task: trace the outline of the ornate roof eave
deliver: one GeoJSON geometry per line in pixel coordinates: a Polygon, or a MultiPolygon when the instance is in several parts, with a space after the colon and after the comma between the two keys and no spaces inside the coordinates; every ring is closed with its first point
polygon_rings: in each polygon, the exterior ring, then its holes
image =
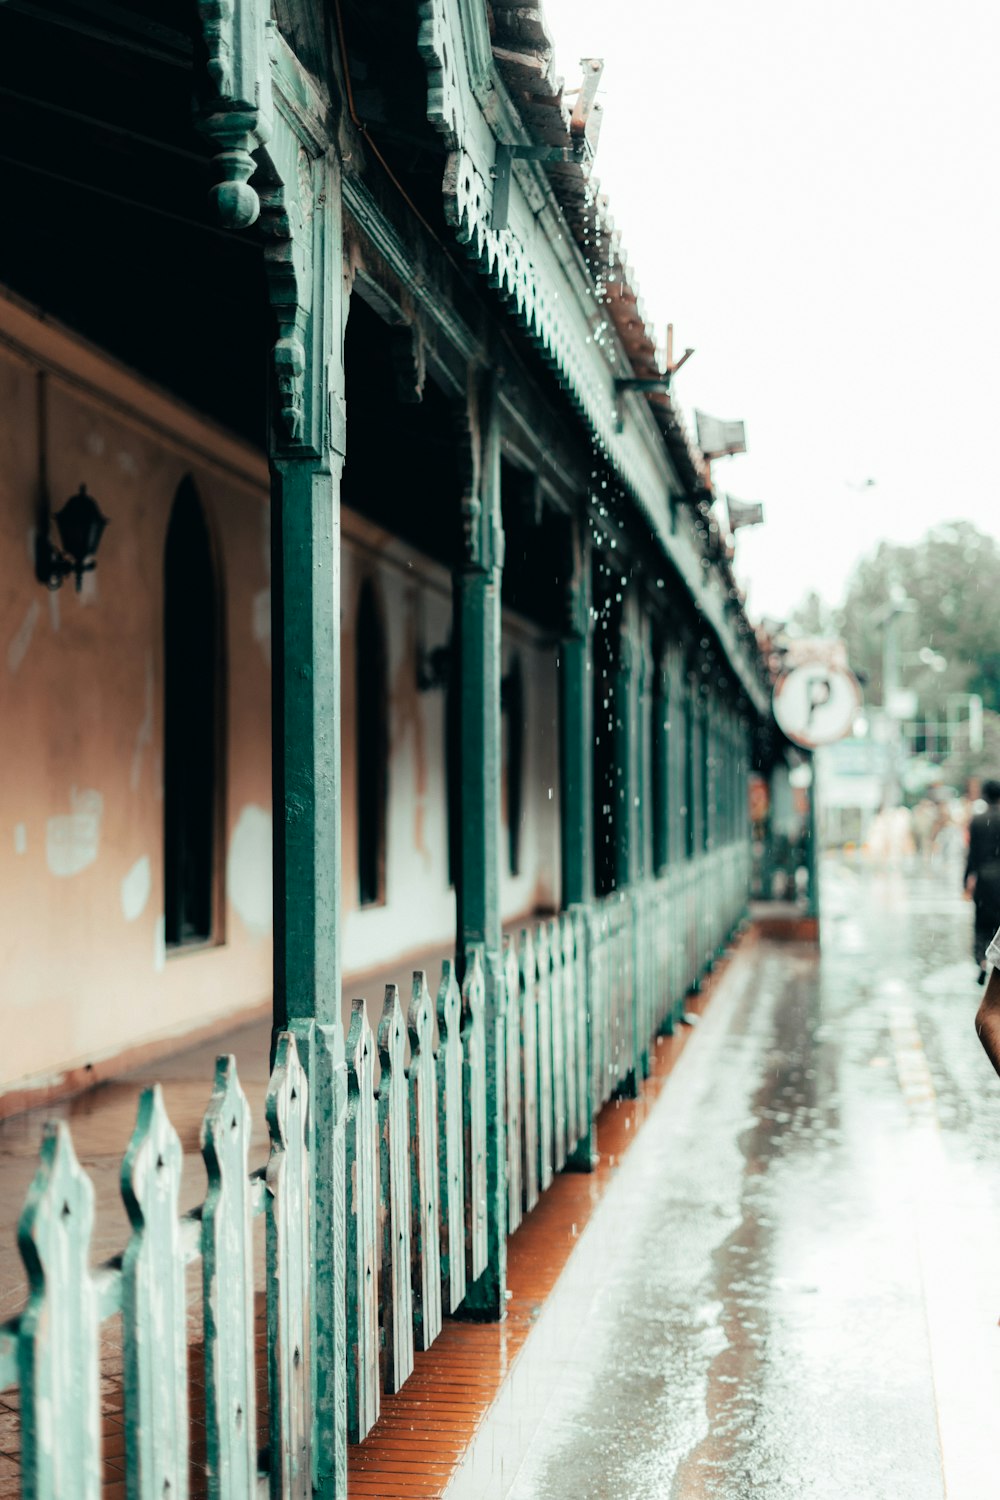
{"type": "Polygon", "coordinates": [[[428,71],[428,117],[442,135],[448,152],[443,188],[445,212],[459,242],[505,300],[586,421],[594,443],[634,497],[724,650],[757,711],[764,711],[765,697],[753,635],[742,609],[728,561],[713,554],[693,524],[681,535],[671,520],[671,499],[683,499],[693,507],[710,496],[707,476],[668,397],[630,392],[621,399],[616,381],[622,377],[659,375],[655,347],[612,219],[584,161],[513,161],[505,229],[491,228],[498,148],[501,144],[567,149],[573,145],[561,84],[551,69],[551,47],[538,0],[518,0],[516,7],[493,0],[491,16],[485,0],[421,0],[419,47],[428,71]]]}

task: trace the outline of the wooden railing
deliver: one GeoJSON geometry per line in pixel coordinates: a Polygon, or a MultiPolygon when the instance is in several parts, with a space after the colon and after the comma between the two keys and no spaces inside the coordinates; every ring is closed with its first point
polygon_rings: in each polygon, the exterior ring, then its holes
{"type": "MultiPolygon", "coordinates": [[[[122,1169],[122,1190],[132,1229],[124,1254],[95,1271],[89,1267],[95,1196],[63,1122],[48,1127],[18,1232],[31,1290],[23,1312],[0,1328],[0,1387],[20,1385],[23,1494],[42,1500],[97,1497],[101,1483],[99,1390],[101,1323],[118,1312],[122,1317],[124,1422],[129,1495],[184,1500],[188,1493],[189,1391],[186,1268],[200,1259],[204,1336],[204,1411],[207,1493],[222,1500],[268,1489],[273,1497],[311,1495],[313,1398],[310,1364],[312,1254],[308,1087],[292,1035],[281,1034],[266,1099],[270,1151],[265,1165],[250,1169],[250,1111],[231,1056],[220,1058],[200,1137],[209,1190],[199,1209],[179,1215],[182,1151],[158,1085],[143,1092],[122,1169]],[[258,1473],[253,1219],[259,1215],[266,1223],[268,1477],[258,1473]]],[[[398,1390],[486,1264],[486,1038],[484,954],[474,947],[467,955],[461,992],[449,963],[432,998],[424,972],[415,973],[405,1016],[396,986],[388,986],[374,1035],[364,1000],[355,1000],[347,1041],[348,1097],[346,1133],[347,1421],[349,1439],[362,1439],[378,1418],[381,1393],[398,1390]]],[[[708,853],[648,883],[524,929],[505,947],[499,979],[504,1012],[508,1230],[513,1231],[572,1156],[588,1141],[593,1114],[618,1090],[633,1090],[647,1071],[651,1039],[677,1021],[684,1000],[744,913],[749,851],[735,846],[708,853]]]]}

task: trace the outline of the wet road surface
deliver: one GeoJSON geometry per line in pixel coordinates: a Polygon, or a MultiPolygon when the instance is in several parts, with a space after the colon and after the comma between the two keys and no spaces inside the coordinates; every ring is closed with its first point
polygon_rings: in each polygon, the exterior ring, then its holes
{"type": "Polygon", "coordinates": [[[872,873],[837,864],[824,871],[823,949],[760,942],[739,955],[587,1230],[448,1494],[452,1500],[744,1500],[845,1500],[990,1500],[1000,1491],[997,1432],[1000,1410],[1000,1087],[974,1037],[973,1022],[979,994],[970,960],[972,908],[956,898],[956,881],[938,873],[872,873]]]}

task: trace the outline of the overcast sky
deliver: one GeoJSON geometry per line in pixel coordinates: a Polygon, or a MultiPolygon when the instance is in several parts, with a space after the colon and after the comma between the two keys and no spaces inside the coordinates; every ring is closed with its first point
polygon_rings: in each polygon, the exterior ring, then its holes
{"type": "Polygon", "coordinates": [[[738,533],[736,566],[755,614],[786,614],[811,587],[836,604],[854,560],[883,537],[913,541],[936,522],[965,516],[987,531],[1000,534],[996,449],[1000,420],[1000,87],[1000,4],[982,0],[718,0],[544,0],[560,70],[573,87],[581,55],[604,56],[604,120],[596,165],[656,329],[673,320],[676,352],[691,344],[698,350],[676,380],[675,395],[685,413],[697,406],[723,418],[746,419],[749,452],[715,465],[717,489],[766,504],[766,526],[738,533]]]}

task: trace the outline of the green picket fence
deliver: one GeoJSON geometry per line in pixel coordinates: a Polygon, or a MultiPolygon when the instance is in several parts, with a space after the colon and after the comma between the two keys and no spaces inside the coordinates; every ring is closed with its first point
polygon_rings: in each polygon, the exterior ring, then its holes
{"type": "MultiPolygon", "coordinates": [[[[140,1500],[185,1500],[189,1492],[190,1393],[195,1389],[205,1430],[205,1488],[211,1497],[306,1497],[312,1493],[313,1374],[310,1368],[313,1267],[310,1220],[313,1191],[307,1080],[291,1034],[281,1034],[265,1101],[270,1147],[266,1163],[254,1169],[250,1160],[251,1115],[232,1057],[220,1058],[200,1140],[209,1186],[202,1206],[180,1215],[182,1151],[158,1085],[143,1092],[120,1176],[132,1233],[123,1254],[94,1271],[89,1264],[95,1197],[64,1123],[49,1125],[18,1230],[30,1291],[24,1311],[0,1328],[0,1387],[20,1386],[22,1493],[33,1500],[92,1500],[101,1490],[101,1324],[121,1314],[127,1494],[140,1500]],[[258,1453],[256,1298],[253,1220],[265,1219],[267,1443],[258,1453]],[[200,1260],[204,1381],[190,1381],[187,1270],[200,1260]]],[[[348,1083],[345,1192],[347,1429],[350,1441],[362,1440],[379,1416],[381,1393],[397,1391],[486,1265],[487,1072],[484,955],[472,949],[461,988],[447,963],[435,996],[418,970],[405,1013],[396,987],[389,985],[374,1033],[364,1000],[354,1000],[346,1046],[348,1083]]],[[[500,978],[504,1006],[507,1214],[511,1233],[569,1160],[591,1150],[592,1118],[615,1091],[634,1089],[648,1070],[652,1038],[675,1023],[687,991],[710,964],[745,911],[750,852],[733,845],[625,892],[522,929],[505,947],[500,978]]]]}

